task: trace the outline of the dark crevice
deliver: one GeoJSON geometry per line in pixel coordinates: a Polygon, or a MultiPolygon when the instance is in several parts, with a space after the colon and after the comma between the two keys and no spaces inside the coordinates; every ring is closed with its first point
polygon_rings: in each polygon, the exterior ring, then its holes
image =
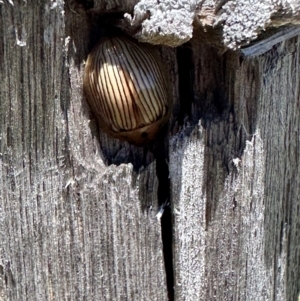
{"type": "Polygon", "coordinates": [[[179,84],[180,111],[177,120],[181,126],[184,122],[186,116],[191,117],[192,104],[194,100],[194,93],[193,89],[194,77],[193,51],[191,45],[187,43],[177,49],[178,78],[179,84]]]}
{"type": "MultiPolygon", "coordinates": [[[[169,168],[168,164],[169,158],[168,151],[168,147],[162,143],[163,140],[154,146],[154,154],[156,161],[156,173],[158,180],[158,204],[160,209],[163,209],[163,213],[161,217],[161,228],[163,248],[163,252],[166,275],[168,297],[168,301],[174,301],[174,277],[173,254],[173,220],[171,208],[169,168]]],[[[194,99],[193,86],[194,79],[193,54],[191,45],[187,44],[177,49],[178,74],[179,78],[179,86],[180,108],[176,119],[180,125],[183,124],[186,117],[191,117],[192,104],[194,99]]]]}
{"type": "Polygon", "coordinates": [[[164,208],[164,212],[161,219],[161,226],[163,246],[164,261],[165,265],[167,285],[168,295],[168,299],[169,301],[173,301],[174,299],[174,276],[173,271],[174,273],[173,266],[173,241],[172,237],[173,233],[172,228],[172,215],[171,208],[169,205],[164,208]]]}
{"type": "Polygon", "coordinates": [[[83,6],[85,10],[88,10],[93,8],[94,6],[94,1],[92,0],[77,0],[77,2],[83,6]]]}
{"type": "Polygon", "coordinates": [[[159,208],[163,210],[163,213],[161,219],[161,226],[163,249],[163,253],[165,266],[167,286],[168,296],[169,301],[174,301],[174,286],[173,263],[173,230],[172,215],[170,203],[170,181],[169,177],[168,156],[168,150],[164,146],[156,149],[154,153],[156,158],[156,172],[158,180],[158,202],[159,208]]]}

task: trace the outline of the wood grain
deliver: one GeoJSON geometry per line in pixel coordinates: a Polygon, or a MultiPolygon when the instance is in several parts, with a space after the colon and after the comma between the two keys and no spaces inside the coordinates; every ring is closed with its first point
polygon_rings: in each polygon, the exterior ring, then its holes
{"type": "Polygon", "coordinates": [[[299,262],[299,180],[299,128],[299,39],[295,38],[281,44],[257,59],[240,60],[234,53],[218,56],[209,46],[194,44],[193,60],[196,67],[193,108],[192,114],[201,118],[199,124],[191,121],[170,139],[170,174],[174,221],[174,250],[175,300],[296,300],[299,292],[298,280],[300,275],[299,262]]]}
{"type": "MultiPolygon", "coordinates": [[[[0,62],[1,69],[0,142],[0,179],[1,183],[0,202],[1,279],[0,292],[1,300],[150,300],[167,300],[160,222],[155,218],[158,210],[156,169],[153,156],[147,155],[147,150],[132,149],[127,145],[119,145],[118,150],[126,149],[149,158],[144,168],[130,163],[115,165],[108,165],[110,153],[102,154],[96,127],[82,94],[82,72],[89,41],[88,29],[87,18],[84,11],[65,10],[62,4],[46,1],[37,4],[23,1],[14,1],[13,5],[7,2],[0,4],[1,55],[0,62]]],[[[116,143],[111,138],[106,138],[107,147],[116,143]]]]}
{"type": "Polygon", "coordinates": [[[166,63],[174,106],[168,138],[162,136],[156,145],[140,148],[112,139],[99,130],[83,95],[82,80],[84,65],[88,53],[107,29],[100,21],[102,15],[78,1],[41,1],[37,4],[29,1],[0,1],[0,250],[0,300],[169,300],[175,295],[174,300],[216,300],[295,301],[299,293],[300,266],[299,231],[299,180],[299,131],[299,37],[282,42],[258,57],[244,59],[239,51],[220,53],[205,40],[196,39],[177,49],[163,49],[160,53],[166,63]],[[173,236],[163,240],[161,221],[155,216],[164,201],[172,203],[173,221],[173,236]],[[164,260],[169,255],[174,261],[167,268],[164,260]],[[165,252],[167,247],[173,246],[173,255],[165,252]],[[174,271],[174,293],[170,280],[174,271]]]}

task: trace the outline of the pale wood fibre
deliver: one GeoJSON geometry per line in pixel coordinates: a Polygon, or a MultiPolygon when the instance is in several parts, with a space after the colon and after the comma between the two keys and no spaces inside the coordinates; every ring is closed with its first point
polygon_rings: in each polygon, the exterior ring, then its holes
{"type": "MultiPolygon", "coordinates": [[[[0,300],[150,300],[167,300],[160,223],[156,218],[157,209],[157,183],[155,161],[139,171],[130,164],[109,167],[99,145],[99,140],[91,134],[96,133],[95,124],[91,121],[87,105],[83,102],[82,85],[83,59],[86,55],[89,33],[84,10],[65,10],[62,2],[42,1],[36,2],[14,1],[14,6],[6,1],[0,5],[0,89],[1,93],[0,114],[0,239],[1,243],[0,276],[0,300]]],[[[107,144],[115,145],[115,141],[108,139],[107,144]]]]}
{"type": "Polygon", "coordinates": [[[170,173],[174,219],[174,240],[175,300],[262,300],[296,300],[299,292],[300,266],[300,216],[300,151],[299,68],[300,46],[299,38],[294,38],[279,45],[273,50],[256,59],[238,60],[231,54],[220,57],[216,56],[209,68],[204,62],[212,51],[209,47],[199,45],[194,48],[194,60],[197,71],[200,67],[202,72],[196,73],[194,86],[197,104],[203,106],[201,124],[187,126],[170,140],[170,173]],[[222,110],[210,114],[217,101],[213,95],[217,86],[222,94],[225,90],[222,110]],[[207,80],[223,73],[225,78],[219,77],[218,84],[207,80]],[[218,68],[222,73],[213,73],[218,68]],[[203,102],[208,102],[208,109],[203,102]],[[203,95],[211,95],[210,99],[203,95]]]}

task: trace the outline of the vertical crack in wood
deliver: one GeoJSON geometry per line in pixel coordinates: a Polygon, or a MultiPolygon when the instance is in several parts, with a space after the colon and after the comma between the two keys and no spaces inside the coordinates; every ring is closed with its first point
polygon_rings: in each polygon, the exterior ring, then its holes
{"type": "Polygon", "coordinates": [[[163,244],[163,252],[165,268],[168,294],[168,301],[174,301],[174,295],[173,254],[173,228],[172,215],[170,203],[170,181],[169,176],[168,155],[168,151],[167,147],[161,144],[160,146],[155,148],[156,166],[156,172],[158,180],[158,201],[159,207],[163,212],[161,219],[162,242],[163,244]]]}
{"type": "Polygon", "coordinates": [[[185,118],[191,116],[191,110],[194,97],[193,85],[194,81],[194,68],[193,59],[192,46],[188,43],[183,46],[178,48],[177,53],[178,75],[179,89],[180,109],[177,120],[181,126],[184,122],[185,118]]]}
{"type": "MultiPolygon", "coordinates": [[[[167,145],[162,143],[157,143],[154,148],[154,152],[156,160],[156,170],[158,181],[158,203],[163,213],[161,217],[161,226],[163,246],[163,252],[165,265],[168,296],[169,301],[174,301],[174,277],[173,254],[173,224],[171,207],[170,192],[169,165],[168,167],[169,157],[169,151],[167,145]]],[[[186,117],[191,115],[192,102],[194,97],[193,95],[194,69],[192,48],[190,44],[186,44],[183,46],[178,48],[177,53],[177,57],[179,84],[180,110],[176,119],[180,125],[182,125],[186,117]]]]}

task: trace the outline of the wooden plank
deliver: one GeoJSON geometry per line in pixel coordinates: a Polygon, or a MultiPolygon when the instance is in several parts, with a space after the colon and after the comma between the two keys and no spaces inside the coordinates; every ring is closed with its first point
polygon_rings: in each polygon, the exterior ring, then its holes
{"type": "Polygon", "coordinates": [[[89,45],[89,27],[84,10],[77,11],[65,10],[62,2],[41,1],[37,3],[10,1],[0,5],[0,65],[1,69],[0,140],[0,239],[1,243],[0,300],[150,300],[167,300],[167,292],[160,223],[156,216],[158,209],[156,166],[155,158],[147,149],[130,147],[125,143],[121,144],[107,137],[98,137],[98,131],[82,96],[82,75],[83,65],[89,45]]]}
{"type": "Polygon", "coordinates": [[[299,164],[300,143],[299,136],[300,123],[299,98],[299,38],[294,38],[255,59],[241,60],[237,54],[229,53],[219,57],[214,49],[196,42],[192,45],[195,70],[194,85],[194,99],[191,104],[191,117],[186,125],[170,139],[170,171],[171,191],[174,219],[174,252],[175,300],[296,300],[299,292],[300,267],[299,232],[299,192],[300,187],[299,164]]]}
{"type": "MultiPolygon", "coordinates": [[[[171,201],[174,215],[174,256],[175,300],[296,300],[299,289],[299,155],[299,42],[297,38],[285,42],[260,57],[245,59],[230,51],[222,54],[198,40],[177,49],[178,66],[172,51],[163,50],[168,69],[174,103],[169,151],[170,178],[168,180],[165,141],[161,141],[154,147],[137,148],[114,140],[100,133],[82,95],[82,72],[87,54],[103,33],[101,19],[90,7],[46,0],[34,5],[23,1],[4,1],[0,6],[0,102],[0,230],[1,250],[0,273],[0,299],[11,300],[165,300],[172,298],[172,264],[164,263],[163,258],[172,255],[165,252],[172,242],[171,238],[162,242],[161,223],[156,214],[162,202],[171,201]],[[168,200],[170,182],[172,199],[168,200]]],[[[172,34],[164,36],[154,31],[163,40],[172,41],[172,34]]]]}

